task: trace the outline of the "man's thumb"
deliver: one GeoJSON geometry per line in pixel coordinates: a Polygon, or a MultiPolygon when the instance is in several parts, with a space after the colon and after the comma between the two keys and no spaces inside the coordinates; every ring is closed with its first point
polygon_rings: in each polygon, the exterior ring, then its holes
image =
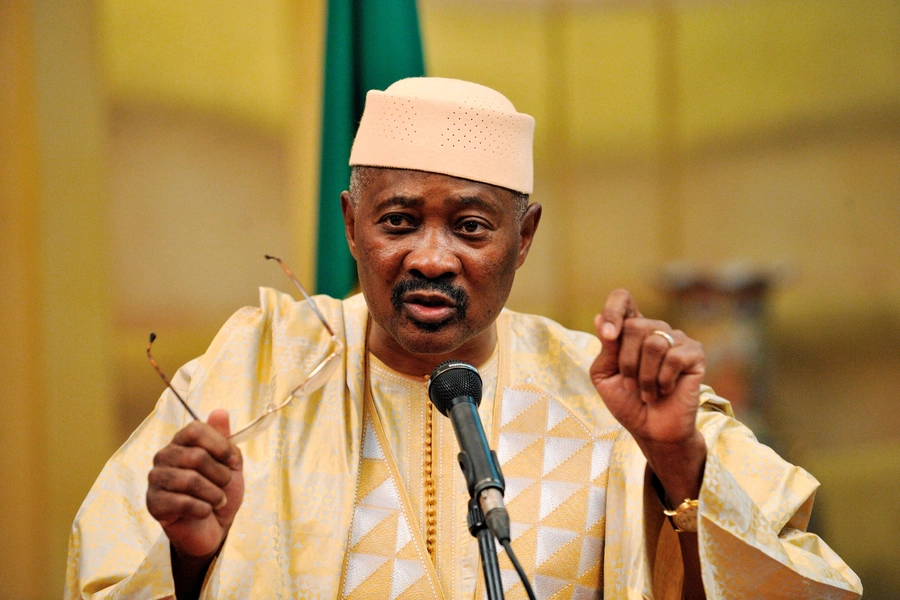
{"type": "Polygon", "coordinates": [[[217,409],[210,413],[207,423],[226,438],[230,435],[230,429],[229,416],[227,411],[223,409],[217,409]]]}

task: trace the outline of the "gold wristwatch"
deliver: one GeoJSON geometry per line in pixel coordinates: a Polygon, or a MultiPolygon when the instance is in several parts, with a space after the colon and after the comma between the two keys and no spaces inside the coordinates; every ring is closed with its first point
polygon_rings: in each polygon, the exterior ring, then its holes
{"type": "Polygon", "coordinates": [[[664,509],[664,514],[668,516],[676,532],[696,533],[698,528],[698,500],[685,499],[678,507],[673,510],[664,509]]]}

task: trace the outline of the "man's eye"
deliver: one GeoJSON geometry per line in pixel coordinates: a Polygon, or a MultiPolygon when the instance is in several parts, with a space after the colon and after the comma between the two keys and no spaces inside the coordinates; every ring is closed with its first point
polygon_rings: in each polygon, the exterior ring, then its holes
{"type": "Polygon", "coordinates": [[[392,227],[401,227],[405,226],[409,224],[409,219],[405,215],[395,214],[391,214],[386,216],[383,220],[386,224],[392,227]]]}
{"type": "Polygon", "coordinates": [[[473,220],[467,220],[462,223],[460,227],[461,230],[466,233],[471,234],[479,233],[485,230],[485,225],[479,221],[473,220]]]}

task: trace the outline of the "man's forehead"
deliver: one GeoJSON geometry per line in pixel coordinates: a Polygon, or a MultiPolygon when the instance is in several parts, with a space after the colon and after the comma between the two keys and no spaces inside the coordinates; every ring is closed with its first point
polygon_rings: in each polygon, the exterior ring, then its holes
{"type": "Polygon", "coordinates": [[[444,174],[413,170],[375,167],[365,167],[365,172],[359,181],[361,197],[364,202],[374,202],[378,204],[392,202],[399,205],[412,206],[420,205],[427,200],[439,200],[474,206],[480,205],[500,211],[513,208],[513,201],[517,193],[502,187],[444,174]]]}

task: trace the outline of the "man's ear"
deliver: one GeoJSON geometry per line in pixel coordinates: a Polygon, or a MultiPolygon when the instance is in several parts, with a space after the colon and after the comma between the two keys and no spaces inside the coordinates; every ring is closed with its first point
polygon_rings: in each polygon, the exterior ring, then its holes
{"type": "Polygon", "coordinates": [[[354,259],[357,259],[357,249],[355,239],[355,207],[351,201],[349,191],[344,191],[341,195],[341,206],[344,223],[345,234],[350,252],[354,259]]]}
{"type": "Polygon", "coordinates": [[[542,205],[536,202],[534,202],[528,205],[519,225],[520,229],[520,241],[516,268],[521,267],[524,263],[529,251],[541,218],[542,212],[542,205]]]}

